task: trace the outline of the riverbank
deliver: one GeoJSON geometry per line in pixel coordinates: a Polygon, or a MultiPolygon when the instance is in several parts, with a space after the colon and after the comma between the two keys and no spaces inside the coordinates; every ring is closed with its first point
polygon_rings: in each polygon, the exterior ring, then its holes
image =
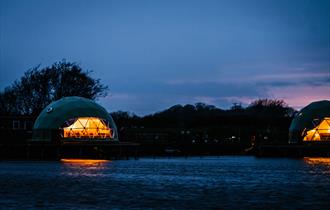
{"type": "Polygon", "coordinates": [[[130,142],[114,142],[96,141],[90,142],[83,141],[85,142],[65,142],[58,144],[59,143],[37,142],[32,142],[24,144],[0,144],[0,159],[5,160],[16,160],[14,159],[23,160],[59,160],[65,158],[72,158],[95,159],[119,159],[138,158],[138,150],[139,144],[134,143],[130,142]]]}
{"type": "Polygon", "coordinates": [[[79,142],[64,142],[60,144],[41,142],[34,142],[23,144],[0,144],[0,159],[5,160],[9,159],[30,160],[59,160],[65,158],[101,159],[126,159],[144,157],[166,156],[170,157],[189,156],[212,156],[235,155],[252,155],[262,157],[330,157],[330,144],[327,142],[313,142],[296,145],[256,145],[253,147],[247,148],[241,145],[229,144],[178,144],[164,144],[160,145],[150,144],[140,144],[129,142],[110,142],[98,141],[90,142],[83,141],[79,142]]]}
{"type": "Polygon", "coordinates": [[[307,142],[302,144],[294,145],[260,145],[257,147],[253,153],[258,156],[265,157],[269,156],[274,157],[330,157],[330,142],[307,142]]]}

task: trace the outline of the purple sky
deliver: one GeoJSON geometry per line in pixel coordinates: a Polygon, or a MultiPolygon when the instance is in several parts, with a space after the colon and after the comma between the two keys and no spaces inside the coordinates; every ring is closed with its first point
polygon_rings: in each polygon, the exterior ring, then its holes
{"type": "Polygon", "coordinates": [[[330,3],[326,0],[252,0],[204,1],[182,0],[118,1],[103,0],[90,1],[78,0],[0,0],[0,89],[4,88],[23,75],[24,71],[39,64],[46,66],[63,59],[78,63],[85,69],[94,71],[92,75],[110,87],[109,96],[98,101],[110,111],[123,110],[135,112],[140,115],[147,114],[167,108],[172,105],[201,102],[212,104],[222,108],[229,108],[233,102],[241,102],[245,105],[258,98],[276,98],[283,99],[290,105],[296,108],[300,108],[315,100],[330,99],[330,3]]]}

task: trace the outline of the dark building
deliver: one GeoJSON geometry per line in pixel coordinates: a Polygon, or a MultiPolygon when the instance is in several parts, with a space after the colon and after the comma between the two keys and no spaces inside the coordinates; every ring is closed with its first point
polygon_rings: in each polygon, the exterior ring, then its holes
{"type": "Polygon", "coordinates": [[[31,116],[1,116],[0,119],[0,135],[1,143],[4,144],[4,143],[9,144],[25,143],[27,140],[32,138],[32,130],[34,122],[36,118],[37,117],[31,116]]]}

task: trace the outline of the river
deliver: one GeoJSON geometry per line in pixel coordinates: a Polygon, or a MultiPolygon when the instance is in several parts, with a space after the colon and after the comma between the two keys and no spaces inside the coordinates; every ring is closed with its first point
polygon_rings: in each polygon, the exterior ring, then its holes
{"type": "Polygon", "coordinates": [[[0,208],[5,209],[142,209],[249,209],[329,209],[330,203],[330,158],[307,158],[299,159],[277,158],[258,158],[251,156],[221,156],[217,157],[160,158],[141,158],[137,160],[122,160],[114,161],[92,160],[30,161],[0,161],[0,208]]]}

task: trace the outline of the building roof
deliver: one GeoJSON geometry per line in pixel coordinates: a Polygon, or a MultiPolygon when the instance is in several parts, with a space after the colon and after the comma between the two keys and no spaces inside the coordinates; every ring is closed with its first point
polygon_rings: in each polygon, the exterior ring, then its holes
{"type": "Polygon", "coordinates": [[[116,129],[115,124],[112,118],[108,112],[101,106],[93,101],[82,97],[72,96],[74,97],[65,97],[50,104],[42,111],[36,120],[33,129],[59,129],[63,124],[66,120],[79,117],[96,117],[101,118],[107,120],[112,128],[116,129]]]}
{"type": "Polygon", "coordinates": [[[330,101],[328,100],[321,100],[323,101],[319,101],[313,102],[302,109],[301,109],[293,120],[290,126],[289,131],[292,132],[301,131],[305,129],[311,129],[315,127],[317,125],[313,124],[313,120],[318,119],[320,124],[320,121],[326,117],[330,117],[330,101]]]}

